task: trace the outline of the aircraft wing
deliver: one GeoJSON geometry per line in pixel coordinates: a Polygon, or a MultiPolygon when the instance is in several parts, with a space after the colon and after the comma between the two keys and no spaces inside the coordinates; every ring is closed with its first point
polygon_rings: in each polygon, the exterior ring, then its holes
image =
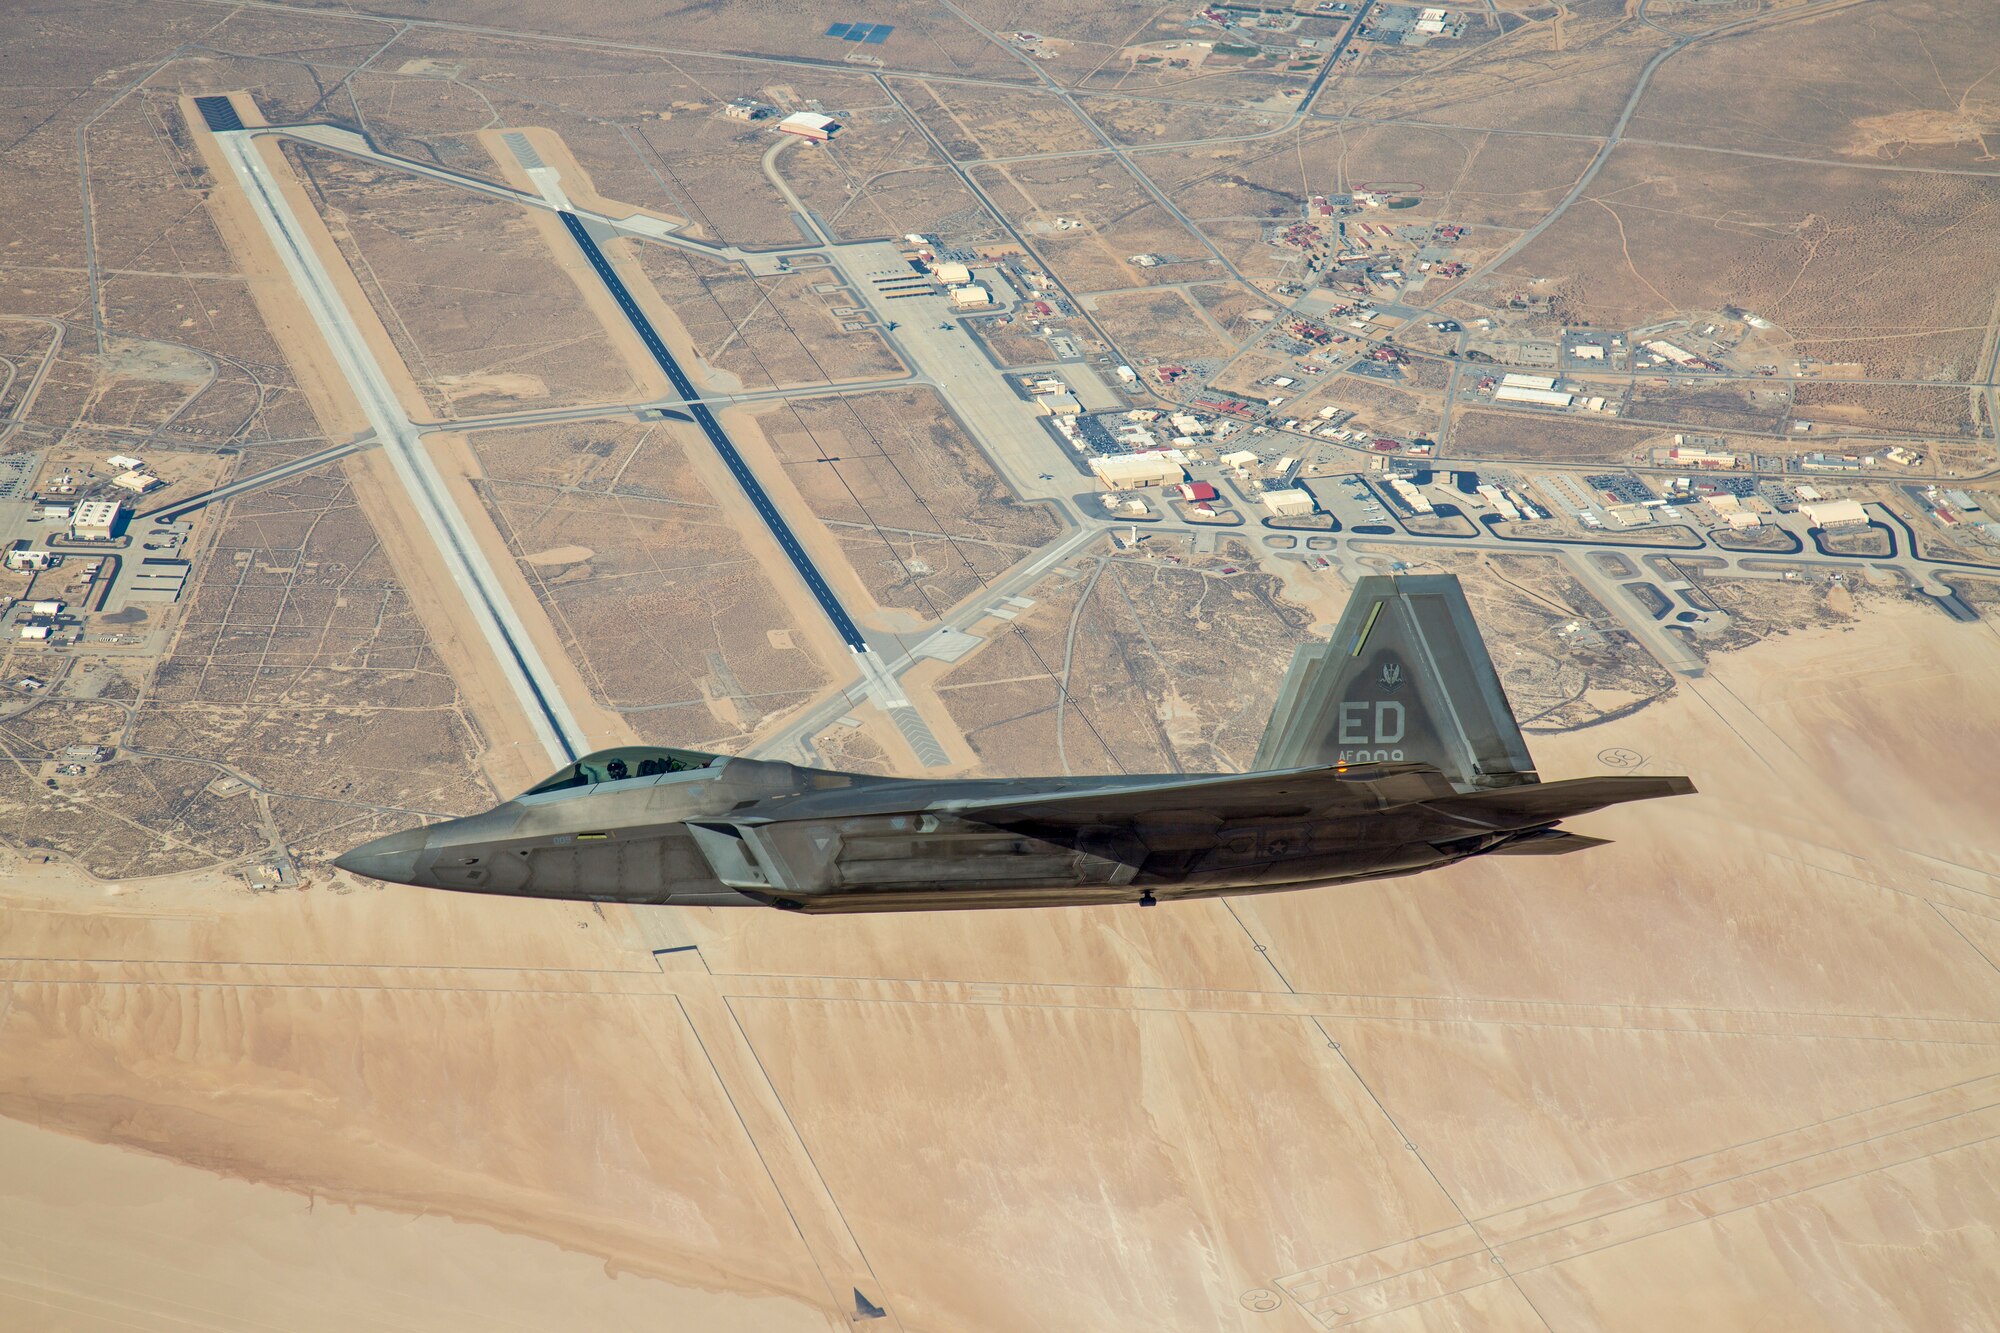
{"type": "Polygon", "coordinates": [[[1458,794],[1438,770],[1420,763],[1386,763],[1359,766],[1321,765],[1286,770],[1225,775],[1193,775],[1169,782],[1156,779],[1119,786],[1070,791],[1024,792],[943,805],[964,818],[999,827],[1037,826],[1055,828],[1185,820],[1199,825],[1246,817],[1307,817],[1326,812],[1371,810],[1458,794]]]}

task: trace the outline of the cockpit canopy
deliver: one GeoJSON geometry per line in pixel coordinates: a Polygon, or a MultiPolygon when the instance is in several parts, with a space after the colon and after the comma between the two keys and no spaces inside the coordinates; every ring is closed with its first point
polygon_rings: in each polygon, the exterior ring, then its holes
{"type": "Polygon", "coordinates": [[[703,752],[649,746],[625,746],[594,752],[568,765],[524,794],[530,795],[629,779],[689,771],[718,764],[726,757],[703,752]]]}

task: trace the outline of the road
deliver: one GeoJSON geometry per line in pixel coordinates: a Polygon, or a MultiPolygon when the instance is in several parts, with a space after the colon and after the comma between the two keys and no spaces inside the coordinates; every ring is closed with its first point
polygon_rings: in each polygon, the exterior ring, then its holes
{"type": "MultiPolygon", "coordinates": [[[[952,411],[1016,495],[1026,500],[1065,499],[1077,489],[1075,468],[1041,424],[1042,410],[1015,393],[974,335],[952,313],[942,293],[889,300],[874,280],[878,276],[909,273],[907,262],[892,242],[850,242],[827,249],[859,300],[872,311],[884,336],[921,383],[940,387],[952,411]],[[1057,479],[1046,483],[1039,479],[1046,473],[1057,479]],[[894,332],[887,330],[890,323],[901,323],[894,332]]],[[[1085,367],[1064,365],[1062,371],[1070,374],[1085,367]]]]}
{"type": "Polygon", "coordinates": [[[1613,128],[1569,192],[1544,216],[1492,257],[1464,276],[1450,291],[1455,294],[1470,290],[1475,283],[1497,270],[1537,238],[1581,198],[1622,141],[1626,129],[1648,90],[1652,77],[1663,63],[1692,44],[1741,29],[1773,22],[1784,22],[1841,8],[1864,0],[1842,0],[1783,11],[1775,15],[1762,13],[1685,35],[1658,26],[1645,18],[1646,0],[1640,0],[1636,13],[1641,22],[1676,39],[1651,58],[1640,72],[1613,128]]]}
{"type": "MultiPolygon", "coordinates": [[[[590,226],[663,240],[588,211],[556,211],[681,397],[679,401],[526,412],[480,421],[425,423],[418,430],[468,430],[633,412],[649,407],[688,412],[700,426],[844,641],[858,654],[870,652],[865,637],[846,613],[708,407],[762,397],[866,391],[901,384],[949,386],[954,409],[1011,486],[1025,498],[1053,498],[1072,523],[1079,517],[1071,496],[1075,475],[1062,450],[1035,421],[1035,408],[1013,396],[970,334],[937,301],[938,315],[928,314],[931,302],[904,303],[891,310],[873,301],[872,273],[904,266],[894,247],[831,241],[778,170],[778,156],[791,144],[781,141],[765,153],[765,173],[816,239],[772,254],[739,252],[674,240],[762,272],[782,253],[798,261],[812,255],[831,264],[883,322],[884,335],[915,373],[898,380],[750,394],[699,394],[602,254],[590,226]],[[890,316],[901,319],[906,327],[890,334],[890,316]]],[[[917,657],[897,646],[861,660],[861,681],[759,747],[764,752],[795,747],[840,716],[853,700],[872,695],[896,717],[906,708],[894,681],[917,657]]],[[[358,136],[297,125],[283,133],[534,207],[546,207],[547,201],[480,180],[382,154],[358,136]]],[[[1621,137],[1651,73],[1669,54],[1718,30],[1679,38],[1649,63],[1596,162],[1600,165],[1621,137]]],[[[1094,512],[1080,514],[1084,525],[1045,548],[1025,568],[1045,571],[1041,556],[1073,550],[1104,526],[1094,512]]],[[[975,621],[984,614],[984,595],[960,612],[975,621]]],[[[959,163],[950,168],[976,194],[982,194],[959,163]]],[[[1580,563],[1588,545],[1576,544],[1561,552],[1580,563]]],[[[1675,666],[1686,669],[1686,654],[1664,654],[1675,666]]],[[[1521,543],[1495,541],[1491,549],[1520,549],[1521,543]]],[[[1565,207],[1588,186],[1588,177],[1579,181],[1565,207]]],[[[1107,150],[1124,161],[1125,151],[1106,139],[1107,150]]],[[[1293,117],[1294,122],[1309,110],[1309,101],[1293,117]]],[[[1485,541],[1458,548],[1486,549],[1485,541]]],[[[1618,608],[1627,617],[1638,608],[1618,608]]]]}
{"type": "Polygon", "coordinates": [[[421,442],[419,434],[398,398],[257,148],[253,132],[221,131],[214,136],[242,191],[267,234],[423,522],[444,566],[459,589],[552,763],[561,764],[588,750],[583,732],[421,442]]]}
{"type": "Polygon", "coordinates": [[[769,496],[617,274],[576,213],[564,212],[558,214],[593,268],[669,380],[688,411],[764,521],[774,539],[844,641],[858,655],[869,651],[867,642],[769,496]]]}
{"type": "MultiPolygon", "coordinates": [[[[1838,0],[1773,14],[1761,13],[1684,35],[1645,20],[1646,0],[1640,0],[1636,14],[1644,24],[1675,38],[1648,61],[1639,74],[1615,124],[1573,186],[1553,208],[1493,256],[1476,266],[1448,289],[1448,296],[1462,296],[1524,249],[1556,222],[1580,199],[1623,140],[1624,133],[1642,101],[1655,72],[1669,58],[1697,42],[1753,26],[1782,22],[1847,6],[1867,0],[1838,0]]],[[[1210,386],[1264,340],[1261,333],[1244,344],[1201,382],[1210,386]]],[[[1426,310],[1436,301],[1426,302],[1417,294],[1405,304],[1416,310],[1426,310]]],[[[1331,373],[1340,375],[1353,366],[1352,358],[1331,373]]]]}
{"type": "MultiPolygon", "coordinates": [[[[757,273],[775,272],[782,256],[825,260],[828,250],[811,244],[752,255],[732,247],[715,247],[666,235],[661,229],[584,210],[555,208],[571,235],[672,384],[678,397],[658,402],[539,410],[464,421],[415,423],[398,409],[398,424],[414,440],[424,432],[456,432],[635,414],[651,409],[683,414],[700,427],[844,642],[857,657],[861,690],[886,710],[926,766],[945,764],[945,755],[867,641],[715,417],[709,405],[804,396],[835,396],[909,385],[936,385],[937,381],[920,373],[861,382],[723,395],[699,394],[590,235],[590,225],[652,241],[699,250],[757,273]]],[[[211,124],[219,139],[248,141],[264,135],[309,143],[530,207],[551,207],[548,199],[471,176],[382,153],[359,134],[332,126],[300,125],[235,130],[229,123],[211,124]]],[[[235,115],[224,99],[210,99],[215,114],[235,115]]],[[[503,596],[493,608],[499,621],[512,612],[503,596]]],[[[810,217],[782,181],[778,179],[802,217],[810,217]]],[[[563,736],[565,728],[556,724],[551,734],[563,736]]],[[[515,653],[504,647],[503,661],[515,653]]],[[[514,673],[527,680],[536,673],[514,673]]]]}
{"type": "MultiPolygon", "coordinates": [[[[1126,147],[1115,140],[1078,103],[1075,95],[1016,45],[983,25],[951,0],[944,0],[944,7],[999,48],[1013,54],[1032,71],[1044,91],[1064,104],[1098,139],[1144,193],[1209,251],[1215,262],[1247,289],[1257,289],[1228,257],[1131,158],[1126,147]]],[[[1300,104],[1274,134],[1291,128],[1301,121],[1344,52],[1360,31],[1374,0],[1364,0],[1300,98],[1300,104]]]]}
{"type": "MultiPolygon", "coordinates": [[[[646,412],[673,411],[683,420],[692,420],[682,409],[691,403],[677,396],[653,402],[628,402],[540,409],[440,420],[415,420],[414,425],[422,433],[450,432],[457,433],[624,417],[643,420],[646,412]]],[[[920,375],[905,375],[889,378],[783,387],[735,393],[710,393],[692,401],[718,407],[809,398],[828,398],[864,394],[894,388],[931,386],[931,381],[920,375]]]]}
{"type": "MultiPolygon", "coordinates": [[[[941,633],[965,632],[988,615],[991,608],[1010,597],[1026,593],[1053,568],[1100,539],[1103,531],[1094,526],[1075,529],[1039,550],[982,588],[978,594],[941,618],[939,626],[926,639],[941,633]]],[[[838,721],[867,691],[864,682],[809,709],[747,751],[753,757],[795,760],[810,763],[818,761],[810,746],[811,739],[838,721]]],[[[881,667],[890,676],[899,676],[927,656],[922,639],[916,646],[886,655],[881,667]]]]}
{"type": "MultiPolygon", "coordinates": [[[[1646,573],[1654,559],[1702,560],[1704,578],[1783,579],[1788,573],[1809,572],[1899,576],[1914,588],[1936,597],[1948,586],[1941,580],[1959,571],[2000,575],[2000,570],[1918,555],[1914,531],[1891,511],[1880,511],[1892,521],[1893,550],[1887,555],[1814,554],[1800,535],[1797,518],[1779,524],[1801,541],[1803,552],[1724,549],[1692,527],[1700,545],[1667,547],[1594,540],[1587,536],[1551,538],[1503,538],[1482,527],[1477,536],[1447,536],[1413,533],[1406,528],[1392,506],[1384,505],[1384,518],[1369,516],[1341,486],[1315,487],[1323,506],[1342,526],[1332,533],[1262,531],[1254,522],[1238,529],[1192,523],[1171,514],[1137,525],[1143,534],[1173,534],[1195,542],[1224,533],[1268,544],[1279,537],[1325,537],[1329,545],[1316,553],[1332,559],[1342,554],[1407,558],[1411,547],[1443,552],[1550,556],[1559,559],[1662,665],[1684,676],[1702,674],[1702,660],[1626,592],[1623,585],[1637,581],[1668,583],[1676,580],[1660,572],[1646,573]],[[1615,555],[1630,563],[1638,573],[1621,576],[1607,573],[1597,557],[1615,555]]],[[[1089,525],[1097,532],[1128,525],[1108,518],[1095,518],[1089,525]]]]}
{"type": "MultiPolygon", "coordinates": [[[[559,212],[566,211],[539,193],[529,193],[477,176],[382,152],[360,132],[322,123],[258,127],[251,132],[257,135],[290,139],[390,167],[524,206],[559,212]]],[[[579,216],[611,229],[724,261],[747,262],[751,255],[735,247],[712,244],[676,235],[673,226],[639,211],[617,218],[590,210],[572,208],[579,216]]],[[[761,255],[784,253],[780,250],[755,252],[761,255]]]]}
{"type": "Polygon", "coordinates": [[[377,442],[371,436],[303,456],[197,494],[179,499],[134,517],[159,523],[171,522],[190,512],[288,479],[359,452],[377,442]]]}
{"type": "MultiPolygon", "coordinates": [[[[0,445],[4,445],[20,427],[33,407],[45,380],[58,358],[63,347],[66,327],[61,321],[28,316],[10,316],[15,321],[47,324],[53,331],[51,343],[5,421],[0,423],[0,445]]],[[[10,372],[9,388],[14,377],[10,372]]]]}

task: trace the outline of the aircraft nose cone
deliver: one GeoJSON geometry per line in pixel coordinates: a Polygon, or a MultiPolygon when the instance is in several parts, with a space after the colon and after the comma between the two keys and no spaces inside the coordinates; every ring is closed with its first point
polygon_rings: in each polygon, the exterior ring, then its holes
{"type": "Polygon", "coordinates": [[[421,827],[396,832],[363,844],[336,858],[334,864],[340,868],[356,874],[380,880],[406,884],[414,882],[417,858],[426,850],[428,829],[421,827]]]}

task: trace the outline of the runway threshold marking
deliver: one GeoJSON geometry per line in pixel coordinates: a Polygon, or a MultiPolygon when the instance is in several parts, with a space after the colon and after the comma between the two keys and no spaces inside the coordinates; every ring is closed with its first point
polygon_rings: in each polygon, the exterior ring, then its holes
{"type": "Polygon", "coordinates": [[[694,419],[764,521],[776,541],[844,641],[859,655],[870,651],[863,635],[848,615],[768,495],[642,311],[575,213],[565,211],[558,213],[569,232],[673,386],[694,419]]]}

